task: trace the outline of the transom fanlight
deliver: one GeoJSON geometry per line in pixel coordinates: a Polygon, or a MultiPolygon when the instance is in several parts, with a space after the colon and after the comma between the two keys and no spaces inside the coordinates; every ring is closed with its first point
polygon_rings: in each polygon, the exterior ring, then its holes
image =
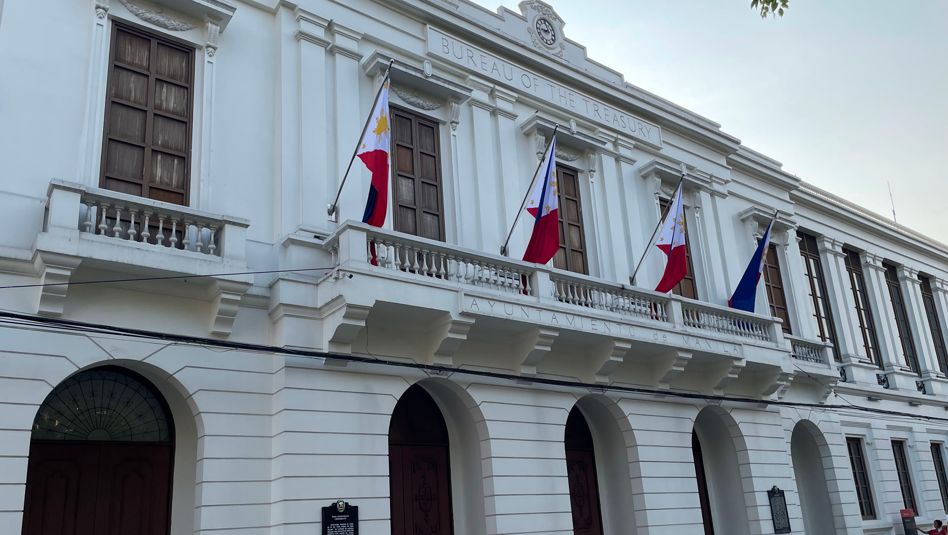
{"type": "Polygon", "coordinates": [[[32,428],[32,440],[45,440],[171,442],[172,438],[171,421],[164,402],[154,388],[136,375],[118,368],[104,367],[81,372],[65,380],[52,391],[39,409],[32,428]]]}

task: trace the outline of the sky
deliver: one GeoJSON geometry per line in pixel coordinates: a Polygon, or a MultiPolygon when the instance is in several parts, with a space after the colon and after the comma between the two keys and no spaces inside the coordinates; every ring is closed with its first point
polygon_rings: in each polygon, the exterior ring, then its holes
{"type": "MultiPolygon", "coordinates": [[[[891,219],[890,183],[898,222],[946,244],[948,240],[948,0],[792,0],[783,18],[762,19],[747,0],[547,0],[565,22],[564,35],[586,47],[588,56],[624,74],[626,81],[720,123],[723,131],[740,139],[743,144],[783,163],[785,170],[807,181],[891,219]]],[[[492,11],[503,5],[519,13],[518,0],[474,0],[492,11]]]]}

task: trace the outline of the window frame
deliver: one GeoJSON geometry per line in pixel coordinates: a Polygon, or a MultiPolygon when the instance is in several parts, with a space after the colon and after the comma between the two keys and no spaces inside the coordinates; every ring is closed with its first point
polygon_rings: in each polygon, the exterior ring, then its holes
{"type": "MultiPolygon", "coordinates": [[[[685,241],[686,251],[687,275],[672,288],[671,292],[678,296],[694,300],[700,300],[697,281],[693,260],[691,237],[688,231],[692,226],[689,220],[689,213],[687,205],[682,201],[683,217],[685,221],[685,241]],[[685,283],[689,284],[692,290],[693,295],[685,295],[685,283]]],[[[659,221],[663,220],[667,215],[667,211],[672,199],[664,196],[659,196],[658,200],[659,212],[659,221]]]]}
{"type": "Polygon", "coordinates": [[[784,333],[792,335],[792,329],[789,306],[786,295],[780,263],[778,245],[771,241],[763,255],[763,267],[765,292],[767,297],[771,315],[779,318],[783,321],[782,325],[782,329],[784,333]],[[775,305],[773,295],[778,291],[784,306],[780,307],[775,305]],[[772,280],[770,273],[772,269],[776,276],[776,281],[772,280]],[[771,253],[773,256],[774,263],[770,262],[771,253]],[[779,309],[783,309],[783,314],[780,314],[779,309]]]}
{"type": "Polygon", "coordinates": [[[824,342],[828,341],[833,344],[832,353],[837,362],[841,361],[839,343],[827,286],[823,267],[816,236],[803,232],[799,232],[799,246],[811,304],[813,308],[812,316],[815,320],[817,328],[817,336],[824,342]]]}
{"type": "Polygon", "coordinates": [[[948,512],[948,472],[946,472],[945,460],[943,453],[944,443],[933,441],[930,444],[930,449],[933,459],[934,466],[940,494],[945,512],[948,512]]]}
{"type": "MultiPolygon", "coordinates": [[[[931,281],[931,277],[925,275],[919,274],[920,286],[923,304],[929,324],[930,332],[940,370],[944,374],[948,374],[948,351],[941,327],[941,319],[938,315],[938,313],[931,281]]],[[[946,511],[948,511],[948,505],[946,505],[946,511]]]]}
{"type": "MultiPolygon", "coordinates": [[[[110,139],[110,114],[113,102],[112,90],[117,38],[119,30],[150,40],[150,58],[154,58],[154,53],[159,43],[188,52],[189,63],[187,87],[188,95],[186,125],[186,143],[184,173],[183,198],[180,206],[191,207],[191,192],[193,184],[195,115],[195,81],[198,64],[197,47],[192,43],[123,19],[110,18],[111,24],[109,33],[106,81],[104,89],[104,105],[101,146],[99,156],[98,186],[103,189],[124,193],[118,190],[107,187],[108,148],[110,139]]],[[[138,109],[144,108],[146,113],[145,134],[146,141],[142,143],[143,147],[142,191],[138,197],[174,204],[179,203],[162,199],[154,199],[148,195],[151,174],[149,157],[156,144],[147,140],[152,137],[155,111],[154,98],[155,82],[158,76],[150,65],[146,74],[142,68],[137,68],[137,72],[148,75],[146,105],[143,106],[119,100],[119,104],[127,106],[130,104],[138,109]]],[[[123,69],[134,70],[134,66],[120,65],[123,69]]],[[[182,85],[181,81],[171,80],[173,84],[182,85]]],[[[129,140],[116,139],[121,142],[129,144],[129,140]]],[[[160,149],[171,154],[170,149],[160,149]]],[[[177,121],[182,117],[171,116],[177,121]]],[[[133,183],[129,180],[121,179],[126,182],[133,183]]]]}
{"type": "Polygon", "coordinates": [[[906,304],[899,279],[896,265],[888,262],[883,262],[885,284],[888,288],[890,305],[895,321],[905,364],[916,374],[921,374],[921,369],[917,351],[915,346],[906,304]]]}
{"type": "Polygon", "coordinates": [[[558,227],[560,246],[552,260],[555,268],[580,274],[588,275],[590,271],[590,264],[589,251],[586,238],[586,227],[583,214],[580,170],[554,161],[557,184],[558,220],[558,227]],[[565,218],[566,214],[564,200],[565,193],[561,183],[561,177],[564,172],[574,174],[576,181],[576,194],[575,201],[577,205],[579,224],[580,245],[581,249],[573,249],[568,242],[565,218]],[[570,250],[578,250],[582,251],[583,263],[582,270],[576,270],[570,263],[570,250]],[[557,266],[558,253],[565,248],[565,266],[557,266]]]}
{"type": "Polygon", "coordinates": [[[881,368],[882,364],[879,352],[879,343],[873,317],[873,311],[871,305],[860,255],[858,251],[843,247],[844,261],[846,267],[854,302],[854,306],[863,342],[863,346],[867,357],[875,364],[881,368]]]}
{"type": "Polygon", "coordinates": [[[917,502],[913,486],[910,464],[906,450],[907,442],[905,439],[896,438],[891,440],[891,444],[894,462],[897,474],[904,507],[912,510],[915,516],[919,516],[919,512],[917,506],[917,502]]]}
{"type": "Polygon", "coordinates": [[[863,438],[854,436],[846,436],[846,442],[848,455],[855,488],[857,495],[857,500],[863,520],[875,520],[877,516],[872,488],[872,484],[866,461],[866,456],[863,444],[863,438]]]}
{"type": "Polygon", "coordinates": [[[410,119],[412,123],[412,132],[413,178],[415,189],[415,233],[409,233],[403,230],[398,231],[442,242],[446,241],[445,191],[443,151],[441,135],[441,124],[438,120],[419,113],[406,107],[390,104],[390,113],[392,117],[392,152],[390,176],[391,184],[392,228],[398,230],[398,215],[399,211],[397,148],[399,142],[395,131],[397,122],[394,117],[399,114],[410,119]],[[434,135],[437,151],[435,155],[439,197],[440,223],[440,238],[433,238],[421,236],[418,231],[418,212],[422,210],[419,200],[418,186],[421,181],[426,180],[417,175],[419,168],[418,130],[417,126],[419,122],[427,123],[434,128],[434,135]]]}

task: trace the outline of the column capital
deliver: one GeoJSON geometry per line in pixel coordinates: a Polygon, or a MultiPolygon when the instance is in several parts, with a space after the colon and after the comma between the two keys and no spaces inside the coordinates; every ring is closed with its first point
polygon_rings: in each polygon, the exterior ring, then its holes
{"type": "Polygon", "coordinates": [[[885,267],[882,265],[884,260],[882,256],[872,253],[865,251],[859,254],[865,267],[871,268],[880,271],[884,271],[885,267]]]}
{"type": "Polygon", "coordinates": [[[921,282],[918,276],[919,272],[918,270],[904,265],[899,265],[901,266],[897,266],[897,270],[899,281],[902,282],[916,285],[920,285],[921,282]]]}
{"type": "Polygon", "coordinates": [[[932,288],[934,292],[941,292],[948,293],[948,280],[932,276],[931,275],[930,280],[932,283],[932,288]]]}
{"type": "Polygon", "coordinates": [[[816,238],[818,249],[822,252],[842,257],[844,254],[842,250],[842,242],[831,237],[825,236],[821,236],[816,238]]]}

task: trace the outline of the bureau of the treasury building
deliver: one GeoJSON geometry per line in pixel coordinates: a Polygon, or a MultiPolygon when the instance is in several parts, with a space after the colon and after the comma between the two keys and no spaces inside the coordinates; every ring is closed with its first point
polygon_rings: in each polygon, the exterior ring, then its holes
{"type": "Polygon", "coordinates": [[[493,12],[462,0],[0,0],[0,534],[351,534],[353,525],[322,519],[344,507],[362,535],[629,534],[902,534],[904,509],[922,526],[944,517],[948,503],[948,247],[805,182],[709,120],[645,90],[589,57],[551,6],[536,0],[493,12]],[[361,223],[371,174],[357,158],[332,216],[327,215],[389,66],[392,145],[387,218],[381,228],[361,223]],[[506,255],[499,254],[546,146],[554,136],[561,250],[548,266],[520,261],[533,226],[528,215],[516,223],[506,255]],[[667,259],[649,240],[680,179],[686,220],[688,276],[670,293],[653,292],[667,259]],[[773,217],[753,314],[728,307],[727,301],[773,217]]]}

